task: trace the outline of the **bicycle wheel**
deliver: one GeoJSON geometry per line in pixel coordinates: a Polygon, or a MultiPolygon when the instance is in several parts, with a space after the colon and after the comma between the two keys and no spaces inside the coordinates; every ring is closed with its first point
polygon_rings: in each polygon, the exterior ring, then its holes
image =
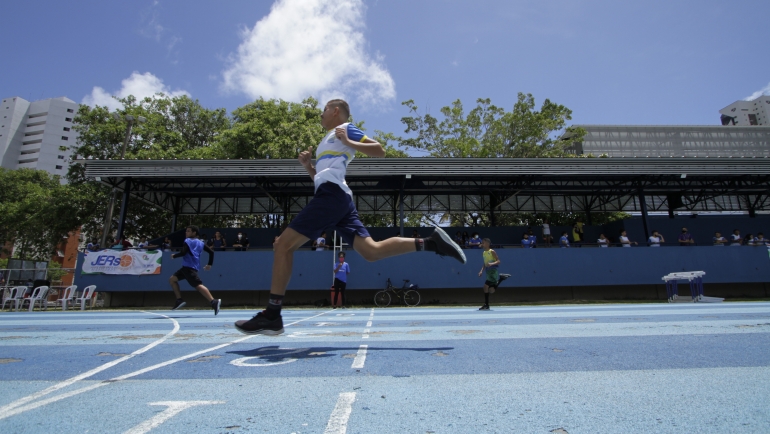
{"type": "Polygon", "coordinates": [[[390,294],[387,293],[389,292],[382,290],[384,291],[380,291],[375,294],[374,299],[375,304],[379,307],[387,307],[391,302],[391,298],[390,294]]]}
{"type": "Polygon", "coordinates": [[[403,296],[404,301],[407,306],[415,306],[419,305],[420,301],[420,295],[417,291],[413,290],[409,290],[404,293],[404,298],[403,296]]]}

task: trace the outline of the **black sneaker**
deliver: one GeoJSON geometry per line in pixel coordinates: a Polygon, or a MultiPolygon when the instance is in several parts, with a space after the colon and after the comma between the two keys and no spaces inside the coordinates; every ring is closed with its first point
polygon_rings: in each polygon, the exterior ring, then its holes
{"type": "Polygon", "coordinates": [[[282,321],[282,317],[280,316],[274,320],[269,320],[263,312],[260,312],[249,320],[240,320],[235,322],[235,328],[240,332],[244,334],[259,334],[273,336],[281,335],[284,331],[282,321]]]}
{"type": "Polygon", "coordinates": [[[211,306],[214,310],[215,317],[219,312],[221,304],[221,299],[216,299],[211,301],[211,306]]]}
{"type": "Polygon", "coordinates": [[[173,308],[170,310],[178,310],[184,307],[187,304],[181,299],[177,299],[175,304],[173,308]]]}
{"type": "Polygon", "coordinates": [[[483,305],[480,309],[479,307],[480,312],[482,310],[490,310],[490,307],[489,306],[485,304],[486,305],[483,305]]]}
{"type": "Polygon", "coordinates": [[[498,286],[505,280],[511,277],[511,274],[499,274],[499,279],[496,286],[498,286]]]}
{"type": "Polygon", "coordinates": [[[434,227],[434,231],[428,238],[436,244],[436,253],[441,256],[449,256],[456,259],[465,265],[466,261],[466,256],[460,247],[439,227],[434,227]]]}

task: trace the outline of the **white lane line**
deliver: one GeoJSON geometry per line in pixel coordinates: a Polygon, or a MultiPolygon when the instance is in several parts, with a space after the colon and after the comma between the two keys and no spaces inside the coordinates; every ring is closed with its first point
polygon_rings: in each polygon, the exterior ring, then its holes
{"type": "Polygon", "coordinates": [[[162,314],[142,311],[147,313],[163,317],[172,321],[174,325],[173,329],[163,337],[127,355],[88,371],[63,381],[43,390],[19,399],[0,408],[0,419],[3,419],[8,411],[56,391],[101,372],[147,351],[162,343],[175,334],[180,330],[179,324],[175,319],[162,314]]]}
{"type": "Polygon", "coordinates": [[[356,397],[356,392],[345,392],[340,394],[334,409],[327,424],[324,434],[345,434],[347,430],[347,424],[352,411],[352,405],[356,397]]]}
{"type": "Polygon", "coordinates": [[[367,322],[366,326],[367,328],[372,326],[372,322],[371,320],[367,322]]]}
{"type": "Polygon", "coordinates": [[[357,354],[351,366],[352,369],[363,369],[367,355],[368,345],[361,345],[358,350],[357,354]]]}
{"type": "MultiPolygon", "coordinates": [[[[143,374],[154,370],[210,352],[250,339],[259,335],[249,335],[224,344],[219,345],[167,361],[120,376],[101,382],[43,400],[32,403],[22,406],[17,405],[6,410],[6,407],[0,408],[0,420],[27,411],[73,396],[104,386],[143,374]]],[[[287,324],[283,327],[286,327],[332,312],[331,310],[287,324]]]]}
{"type": "Polygon", "coordinates": [[[181,412],[187,409],[195,406],[206,405],[224,404],[224,401],[161,401],[148,403],[148,405],[154,405],[167,406],[167,409],[157,414],[153,417],[126,431],[124,434],[144,434],[159,426],[169,419],[181,412]]]}

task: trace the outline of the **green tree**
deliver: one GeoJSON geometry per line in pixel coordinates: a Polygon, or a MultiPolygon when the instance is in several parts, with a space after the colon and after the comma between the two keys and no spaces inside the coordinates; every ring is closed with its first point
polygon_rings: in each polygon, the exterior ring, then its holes
{"type": "Polygon", "coordinates": [[[462,102],[458,100],[454,101],[451,106],[442,107],[440,111],[443,116],[441,120],[427,113],[422,115],[412,99],[401,103],[409,109],[410,115],[401,119],[402,123],[406,126],[405,133],[414,133],[412,137],[400,139],[400,145],[408,148],[426,152],[431,156],[438,157],[482,158],[493,157],[527,158],[542,157],[558,157],[569,156],[565,149],[574,141],[580,141],[585,134],[584,130],[574,127],[567,127],[567,121],[571,119],[572,111],[563,105],[556,104],[547,99],[543,103],[540,108],[536,109],[535,98],[530,94],[519,93],[517,101],[510,112],[492,104],[490,99],[478,99],[476,107],[466,114],[462,102]],[[562,130],[570,133],[570,141],[558,139],[562,130]]]}
{"type": "Polygon", "coordinates": [[[93,212],[93,206],[89,199],[81,194],[81,190],[62,184],[59,176],[51,175],[44,171],[29,169],[8,170],[0,168],[0,242],[11,242],[17,247],[14,252],[14,256],[23,259],[48,260],[62,240],[71,231],[77,229],[83,219],[93,212]]]}
{"type": "MultiPolygon", "coordinates": [[[[134,124],[125,155],[126,159],[149,159],[202,158],[212,153],[211,149],[222,133],[230,128],[230,121],[224,108],[212,110],[202,107],[198,101],[185,96],[173,97],[159,94],[139,100],[131,96],[119,100],[124,107],[116,112],[119,116],[117,121],[107,107],[81,105],[74,122],[74,128],[79,134],[78,140],[73,149],[73,159],[116,159],[120,157],[127,128],[125,116],[144,117],[147,122],[134,124]]],[[[67,177],[72,188],[77,190],[79,195],[91,199],[88,208],[94,211],[83,220],[83,232],[94,238],[98,238],[102,230],[103,220],[110,199],[110,189],[102,184],[86,179],[82,165],[72,164],[67,177]]],[[[124,232],[128,237],[142,235],[152,237],[167,233],[170,228],[171,215],[162,209],[135,200],[130,202],[124,232]]],[[[111,230],[116,230],[117,222],[114,218],[111,230]]]]}

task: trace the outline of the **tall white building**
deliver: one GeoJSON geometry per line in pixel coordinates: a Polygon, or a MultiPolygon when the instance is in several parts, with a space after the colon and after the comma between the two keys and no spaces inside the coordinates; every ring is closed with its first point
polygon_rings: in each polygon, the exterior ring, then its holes
{"type": "Polygon", "coordinates": [[[750,101],[737,101],[720,110],[722,125],[753,126],[770,125],[770,119],[767,114],[770,114],[770,96],[762,96],[750,101]]]}
{"type": "Polygon", "coordinates": [[[18,97],[3,98],[0,107],[0,166],[10,169],[29,168],[44,170],[50,173],[64,177],[67,173],[70,164],[71,148],[76,145],[77,134],[72,127],[79,105],[66,97],[62,97],[30,102],[18,97]]]}

